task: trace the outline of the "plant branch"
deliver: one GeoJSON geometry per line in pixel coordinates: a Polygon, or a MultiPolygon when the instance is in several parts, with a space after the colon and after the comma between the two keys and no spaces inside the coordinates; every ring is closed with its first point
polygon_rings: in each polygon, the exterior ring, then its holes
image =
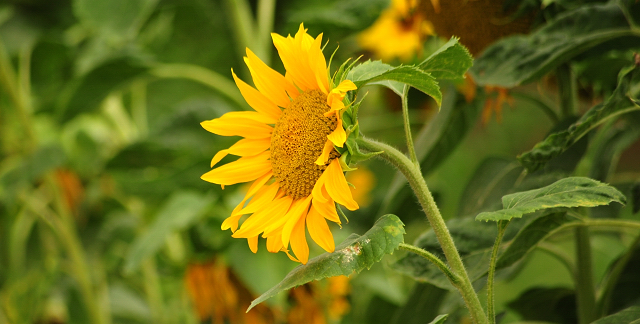
{"type": "Polygon", "coordinates": [[[593,280],[592,258],[591,247],[589,237],[589,229],[586,227],[579,227],[575,229],[576,251],[577,263],[576,265],[575,280],[579,324],[585,324],[590,323],[596,319],[595,298],[595,290],[593,280]]]}
{"type": "Polygon", "coordinates": [[[556,70],[556,75],[559,89],[560,101],[560,105],[562,113],[562,117],[565,118],[576,114],[577,110],[577,89],[576,80],[569,64],[566,63],[559,66],[556,70]]]}
{"type": "Polygon", "coordinates": [[[257,37],[256,41],[262,55],[263,62],[271,62],[271,56],[270,43],[271,39],[270,35],[273,30],[276,4],[276,0],[259,0],[257,10],[257,37]]]}
{"type": "Polygon", "coordinates": [[[498,232],[492,251],[488,273],[487,284],[487,308],[489,323],[491,324],[495,324],[495,316],[494,293],[493,289],[494,287],[494,280],[495,270],[499,248],[503,238],[506,228],[511,221],[500,220],[497,224],[498,232]]]}
{"type": "Polygon", "coordinates": [[[408,94],[410,89],[410,85],[405,85],[403,89],[402,102],[403,121],[404,125],[405,137],[408,150],[409,154],[411,160],[415,166],[420,166],[416,155],[415,148],[413,142],[412,135],[410,127],[410,121],[408,109],[408,94]]]}
{"type": "Polygon", "coordinates": [[[456,274],[452,272],[446,264],[439,258],[430,252],[421,248],[405,243],[401,243],[398,247],[402,249],[416,254],[422,257],[431,262],[435,265],[447,276],[451,283],[455,286],[459,283],[460,279],[456,274]]]}
{"type": "Polygon", "coordinates": [[[451,270],[461,279],[459,283],[456,287],[462,296],[469,311],[473,322],[483,324],[487,323],[487,318],[477,295],[472,285],[466,270],[452,238],[436,204],[428,188],[419,168],[410,161],[406,156],[396,149],[386,144],[382,143],[363,137],[357,140],[360,148],[370,152],[384,152],[378,156],[386,160],[402,172],[407,179],[418,199],[431,225],[442,248],[451,270]]]}

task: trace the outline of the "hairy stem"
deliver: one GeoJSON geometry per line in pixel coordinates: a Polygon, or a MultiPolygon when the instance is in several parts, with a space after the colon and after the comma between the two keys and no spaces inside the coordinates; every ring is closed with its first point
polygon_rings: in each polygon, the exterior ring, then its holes
{"type": "Polygon", "coordinates": [[[495,316],[494,293],[493,289],[494,287],[494,278],[498,252],[501,243],[506,229],[510,221],[503,220],[498,222],[497,226],[498,228],[498,232],[492,251],[488,273],[487,284],[487,305],[488,319],[490,324],[495,324],[495,316]]]}
{"type": "Polygon", "coordinates": [[[450,281],[454,286],[458,284],[460,280],[456,274],[452,272],[446,264],[436,256],[430,252],[421,248],[408,244],[402,243],[398,247],[402,249],[416,254],[422,257],[431,262],[435,265],[447,276],[450,281]]]}
{"type": "Polygon", "coordinates": [[[451,236],[422,175],[420,169],[415,165],[403,154],[396,149],[386,144],[375,141],[367,138],[362,137],[357,140],[360,147],[365,150],[371,152],[384,152],[378,156],[389,162],[403,173],[416,195],[431,225],[442,248],[451,270],[461,279],[456,287],[462,296],[469,311],[474,323],[487,324],[487,319],[478,297],[474,289],[451,236]]]}
{"type": "Polygon", "coordinates": [[[414,165],[419,166],[419,163],[416,155],[415,148],[413,142],[412,135],[410,127],[410,120],[408,110],[408,95],[410,87],[411,86],[405,85],[403,90],[402,101],[402,106],[403,118],[405,134],[406,142],[410,158],[414,165]]]}

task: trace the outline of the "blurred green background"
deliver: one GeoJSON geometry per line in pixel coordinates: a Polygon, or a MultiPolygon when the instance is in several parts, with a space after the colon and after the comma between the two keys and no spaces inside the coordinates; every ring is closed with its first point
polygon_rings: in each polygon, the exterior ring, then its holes
{"type": "MultiPolygon", "coordinates": [[[[425,287],[391,269],[395,254],[361,274],[306,285],[284,294],[245,314],[249,301],[279,282],[296,265],[283,254],[268,254],[261,241],[258,254],[252,254],[244,240],[235,240],[219,226],[243,196],[246,187],[239,185],[225,188],[199,180],[216,152],[231,145],[234,140],[208,133],[198,124],[229,111],[248,108],[231,78],[231,67],[246,81],[251,80],[241,59],[247,46],[279,72],[285,72],[270,39],[270,32],[293,35],[302,21],[313,36],[324,32],[327,58],[339,47],[332,61],[334,68],[350,57],[377,58],[375,50],[361,47],[358,35],[373,24],[390,2],[382,0],[257,0],[3,0],[0,9],[0,323],[350,323],[429,322],[436,314],[415,313],[406,302],[444,304],[439,313],[462,313],[451,322],[465,320],[458,297],[439,288],[425,287]]],[[[411,113],[417,147],[431,150],[422,169],[446,220],[465,215],[465,187],[486,158],[514,163],[516,155],[531,148],[553,128],[553,122],[529,101],[517,97],[495,102],[498,92],[470,84],[441,84],[445,99],[439,116],[433,100],[412,91],[411,113]],[[445,112],[446,129],[438,131],[438,118],[445,112]],[[495,108],[500,120],[486,116],[495,108]]],[[[332,229],[337,243],[352,233],[364,233],[383,213],[394,212],[406,223],[406,242],[411,242],[429,227],[415,199],[390,166],[372,159],[347,175],[362,208],[348,214],[349,224],[332,229]]],[[[359,112],[362,133],[402,148],[404,144],[400,101],[391,92],[370,86],[359,93],[368,93],[359,112]]],[[[557,260],[537,251],[517,275],[497,286],[498,313],[507,311],[507,320],[520,318],[504,305],[532,286],[571,287],[570,276],[557,260]]],[[[625,249],[617,240],[597,236],[593,241],[598,275],[625,249]]],[[[407,63],[424,58],[444,43],[432,26],[418,36],[424,42],[407,63]]],[[[520,88],[521,93],[555,97],[554,86],[545,81],[520,88]]],[[[410,30],[409,20],[426,21],[424,3],[397,21],[410,30]]],[[[636,153],[619,159],[635,177],[639,171],[636,153]]],[[[487,44],[506,33],[502,31],[471,50],[476,54],[487,44]]],[[[525,31],[532,22],[532,13],[526,19],[512,31],[525,31]]],[[[312,244],[311,256],[320,254],[322,249],[312,244]]],[[[626,152],[638,152],[637,143],[626,152]]],[[[402,63],[396,57],[388,63],[402,63]]]]}

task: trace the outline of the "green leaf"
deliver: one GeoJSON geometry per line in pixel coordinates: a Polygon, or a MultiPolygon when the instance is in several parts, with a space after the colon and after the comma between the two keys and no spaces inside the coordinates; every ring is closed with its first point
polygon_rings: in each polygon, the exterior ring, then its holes
{"type": "Polygon", "coordinates": [[[588,49],[610,40],[634,35],[631,25],[617,1],[612,1],[606,4],[585,5],[559,16],[535,32],[528,35],[508,37],[487,48],[477,60],[470,72],[478,85],[493,85],[508,88],[536,80],[556,67],[588,49]]]}
{"type": "Polygon", "coordinates": [[[569,222],[575,221],[575,218],[569,216],[564,213],[553,213],[539,217],[523,227],[501,255],[496,263],[496,269],[501,269],[509,266],[524,258],[530,252],[550,233],[557,228],[569,222]]]}
{"type": "Polygon", "coordinates": [[[74,13],[82,23],[112,38],[120,39],[129,36],[135,36],[138,31],[156,6],[158,0],[74,0],[73,5],[74,13]]]}
{"type": "Polygon", "coordinates": [[[458,39],[453,36],[450,40],[428,58],[418,65],[420,69],[430,74],[436,79],[461,79],[467,71],[473,64],[473,59],[467,48],[458,43],[458,39]]]}
{"type": "Polygon", "coordinates": [[[334,276],[349,275],[355,272],[359,272],[366,268],[368,269],[376,262],[380,261],[384,255],[393,253],[397,248],[399,244],[404,242],[404,225],[397,216],[388,214],[378,219],[372,228],[363,235],[352,234],[343,242],[339,245],[333,253],[325,253],[310,260],[307,264],[298,266],[291,272],[278,284],[254,300],[247,311],[280,292],[312,281],[334,276]]]}
{"type": "Polygon", "coordinates": [[[566,130],[549,135],[545,140],[535,145],[533,149],[520,155],[518,159],[530,172],[534,172],[544,166],[549,160],[565,151],[591,130],[605,121],[618,115],[636,110],[640,110],[640,105],[633,99],[634,97],[632,90],[637,82],[637,76],[640,75],[640,67],[629,67],[624,69],[620,72],[618,86],[612,95],[603,103],[595,106],[586,113],[575,123],[566,130]]]}
{"type": "Polygon", "coordinates": [[[147,230],[135,239],[126,257],[124,269],[126,273],[130,273],[136,270],[144,259],[156,253],[164,243],[167,237],[176,232],[187,228],[200,218],[214,201],[214,197],[210,195],[205,195],[192,192],[177,192],[167,199],[169,200],[161,206],[153,221],[147,230]]]}
{"type": "Polygon", "coordinates": [[[509,308],[515,311],[521,316],[523,320],[548,322],[557,323],[577,323],[575,297],[575,291],[571,289],[559,287],[549,288],[536,287],[528,290],[523,293],[516,299],[506,304],[509,308]]]}
{"type": "Polygon", "coordinates": [[[448,317],[448,314],[441,314],[443,315],[438,315],[434,320],[429,323],[430,324],[441,324],[445,322],[448,317]]]}
{"type": "Polygon", "coordinates": [[[10,160],[8,158],[4,164],[5,170],[0,170],[0,197],[6,196],[7,198],[12,197],[19,192],[18,187],[29,184],[41,178],[48,172],[62,165],[66,162],[67,158],[62,148],[58,145],[50,145],[38,148],[36,151],[20,159],[10,160]]]}
{"type": "Polygon", "coordinates": [[[500,198],[506,194],[510,193],[519,176],[521,175],[523,169],[515,159],[510,159],[494,157],[489,157],[480,163],[467,185],[460,200],[459,209],[459,215],[472,215],[484,211],[495,209],[491,207],[498,203],[500,198]]]}
{"type": "Polygon", "coordinates": [[[548,186],[538,189],[506,195],[502,199],[504,209],[497,211],[480,213],[475,220],[495,221],[504,220],[509,220],[515,217],[520,218],[525,214],[544,209],[566,207],[591,207],[609,204],[614,201],[624,204],[626,201],[626,197],[615,188],[592,179],[581,177],[570,177],[558,181],[548,186]]]}
{"type": "Polygon", "coordinates": [[[619,312],[606,317],[599,319],[591,324],[614,324],[625,323],[636,324],[640,323],[640,306],[633,306],[619,312]]]}
{"type": "Polygon", "coordinates": [[[403,91],[403,84],[409,85],[419,90],[432,97],[440,107],[442,99],[442,94],[435,78],[428,73],[415,66],[407,65],[395,67],[378,61],[367,61],[353,68],[349,73],[347,77],[359,88],[366,84],[377,84],[385,86],[389,88],[401,96],[403,91]]]}
{"type": "Polygon", "coordinates": [[[446,295],[448,291],[430,284],[417,282],[414,287],[410,296],[401,308],[394,314],[393,321],[389,322],[392,324],[423,324],[425,318],[431,318],[438,315],[440,308],[444,301],[446,295]]]}

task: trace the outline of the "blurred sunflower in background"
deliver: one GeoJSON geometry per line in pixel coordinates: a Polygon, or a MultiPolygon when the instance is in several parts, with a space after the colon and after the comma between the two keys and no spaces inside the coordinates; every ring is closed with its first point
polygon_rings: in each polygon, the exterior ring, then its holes
{"type": "Polygon", "coordinates": [[[272,34],[272,39],[286,70],[285,76],[270,68],[249,49],[244,60],[249,69],[256,88],[251,87],[232,72],[235,81],[247,103],[256,111],[244,112],[229,112],[218,118],[200,123],[207,130],[217,135],[245,137],[227,149],[219,151],[210,163],[212,167],[228,154],[240,156],[238,160],[218,167],[203,175],[201,179],[224,186],[254,181],[243,199],[221,226],[222,230],[231,229],[235,238],[246,238],[252,251],[257,252],[259,235],[266,239],[267,251],[275,253],[283,250],[292,260],[304,263],[308,262],[309,248],[306,240],[305,227],[315,242],[328,252],[334,252],[335,244],[326,220],[340,224],[335,203],[341,204],[351,211],[360,208],[352,196],[339,160],[340,154],[334,147],[343,147],[346,140],[346,132],[342,125],[341,112],[345,107],[343,100],[346,92],[357,89],[353,82],[346,80],[337,85],[329,78],[326,60],[322,52],[322,34],[313,39],[302,24],[294,37],[272,34]],[[251,213],[239,229],[240,218],[251,213]],[[289,244],[294,255],[288,252],[289,244]]]}
{"type": "Polygon", "coordinates": [[[363,49],[373,52],[374,56],[384,61],[392,60],[396,58],[403,62],[407,62],[420,55],[423,48],[423,43],[428,36],[434,34],[434,30],[432,25],[425,17],[424,13],[420,11],[418,6],[419,0],[393,0],[390,7],[381,13],[379,17],[373,25],[358,35],[358,41],[360,45],[363,49]]]}

